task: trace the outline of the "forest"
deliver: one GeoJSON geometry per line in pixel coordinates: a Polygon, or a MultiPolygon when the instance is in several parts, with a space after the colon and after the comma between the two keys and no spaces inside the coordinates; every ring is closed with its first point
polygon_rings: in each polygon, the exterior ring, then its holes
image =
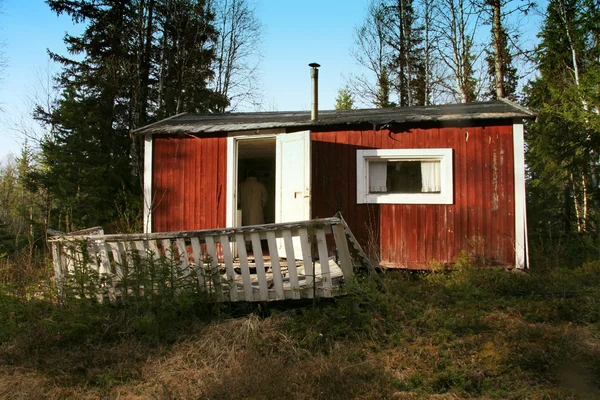
{"type": "MultiPolygon", "coordinates": [[[[47,255],[46,230],[70,231],[100,225],[108,232],[141,232],[141,144],[130,137],[131,130],[182,112],[218,113],[259,107],[260,93],[253,78],[258,67],[251,54],[263,31],[251,0],[75,0],[47,0],[47,6],[58,15],[65,15],[86,28],[78,36],[65,35],[67,54],[48,53],[60,69],[52,78],[51,93],[31,109],[31,114],[43,129],[43,134],[28,139],[20,154],[0,164],[0,262],[5,265],[16,259],[41,260],[47,255]]],[[[600,5],[597,0],[552,0],[542,6],[518,0],[374,0],[365,4],[364,20],[352,33],[355,45],[350,51],[362,72],[348,77],[336,100],[336,108],[417,106],[507,98],[533,110],[539,117],[526,126],[528,221],[533,262],[580,264],[599,255],[600,208],[599,175],[600,161],[600,5]],[[523,48],[520,28],[532,13],[544,14],[536,49],[523,48]]]]}
{"type": "Polygon", "coordinates": [[[122,297],[112,303],[87,292],[105,283],[84,257],[64,278],[64,290],[60,295],[47,248],[47,228],[66,232],[101,225],[107,233],[142,233],[142,144],[130,137],[131,130],[183,112],[216,113],[262,109],[255,50],[264,32],[252,0],[46,0],[47,7],[84,28],[79,35],[65,35],[66,54],[48,53],[59,69],[30,111],[42,134],[29,136],[19,155],[0,162],[0,399],[99,399],[423,399],[600,399],[600,114],[600,4],[598,0],[550,0],[541,5],[523,0],[366,0],[364,20],[353,32],[352,55],[361,71],[347,78],[334,103],[337,109],[422,106],[506,98],[537,113],[537,120],[527,122],[525,142],[530,268],[524,272],[482,265],[465,250],[454,260],[451,270],[432,259],[431,271],[363,271],[344,284],[343,297],[255,303],[217,303],[191,273],[178,280],[175,263],[163,255],[142,260],[134,249],[123,260],[122,297]],[[533,12],[543,16],[536,49],[524,47],[521,32],[533,12]]]}

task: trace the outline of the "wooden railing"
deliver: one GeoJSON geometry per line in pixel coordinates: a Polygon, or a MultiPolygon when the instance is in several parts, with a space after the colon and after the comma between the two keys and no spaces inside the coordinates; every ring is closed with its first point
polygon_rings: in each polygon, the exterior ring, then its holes
{"type": "MultiPolygon", "coordinates": [[[[222,229],[163,233],[114,235],[94,234],[59,234],[49,239],[52,251],[55,275],[59,294],[63,295],[70,276],[83,269],[96,275],[97,296],[115,300],[127,295],[133,279],[130,275],[133,266],[146,263],[153,265],[161,263],[172,268],[173,286],[180,280],[193,280],[199,289],[214,296],[215,301],[265,301],[321,297],[332,297],[340,292],[340,284],[353,276],[353,267],[346,235],[348,229],[342,219],[334,217],[293,223],[271,224],[222,229]],[[126,279],[130,284],[124,285],[126,279]]],[[[145,281],[133,290],[155,291],[158,286],[155,281],[145,281]]]]}

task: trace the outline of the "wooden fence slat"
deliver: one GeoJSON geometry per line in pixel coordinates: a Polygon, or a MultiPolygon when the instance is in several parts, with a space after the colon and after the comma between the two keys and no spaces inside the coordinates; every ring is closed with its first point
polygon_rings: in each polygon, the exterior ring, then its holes
{"type": "Polygon", "coordinates": [[[235,278],[235,273],[233,265],[233,256],[230,245],[228,235],[220,235],[220,241],[222,250],[226,269],[226,275],[228,280],[229,286],[229,299],[232,301],[238,301],[237,284],[235,278]]]}
{"type": "Polygon", "coordinates": [[[297,268],[294,251],[293,241],[291,233],[288,229],[283,232],[284,247],[285,247],[288,270],[290,282],[292,293],[292,298],[296,299],[300,299],[300,288],[298,279],[297,268]]]}
{"type": "Polygon", "coordinates": [[[159,290],[161,283],[153,278],[148,283],[144,278],[145,263],[138,264],[139,260],[158,261],[157,266],[172,268],[174,273],[164,279],[188,276],[196,266],[199,290],[212,290],[216,301],[262,301],[333,296],[334,277],[350,278],[354,272],[350,254],[351,234],[341,217],[322,220],[327,222],[316,226],[313,221],[263,226],[249,226],[240,228],[148,235],[120,235],[58,236],[49,240],[53,258],[53,266],[59,294],[64,293],[64,283],[68,274],[81,267],[96,271],[103,279],[96,295],[100,299],[107,295],[112,302],[121,296],[142,295],[148,290],[159,290]],[[333,235],[340,268],[331,269],[327,241],[329,233],[333,235]],[[267,265],[262,245],[266,239],[270,260],[270,271],[265,270],[267,265]],[[237,260],[232,251],[233,246],[238,248],[241,279],[236,273],[237,260]],[[279,257],[282,244],[287,256],[287,272],[279,257]],[[254,255],[254,263],[250,263],[246,246],[247,241],[251,243],[254,255]],[[221,245],[225,275],[221,276],[218,249],[221,245]],[[256,273],[250,273],[250,265],[256,268],[256,273]],[[318,255],[320,269],[315,268],[318,255]],[[224,298],[225,286],[230,290],[224,298]],[[207,258],[211,262],[205,267],[207,258]],[[211,276],[207,282],[207,273],[211,276]],[[119,285],[120,280],[125,286],[119,285]]]}
{"type": "Polygon", "coordinates": [[[314,274],[314,270],[312,261],[311,246],[309,239],[307,228],[299,228],[299,234],[303,258],[304,268],[305,273],[306,291],[308,297],[312,299],[314,294],[313,292],[314,288],[313,285],[316,284],[314,274]]]}
{"type": "Polygon", "coordinates": [[[61,272],[63,276],[63,280],[64,279],[69,270],[68,271],[68,266],[69,262],[67,258],[67,243],[61,242],[60,242],[58,247],[60,264],[61,264],[61,272]]]}
{"type": "Polygon", "coordinates": [[[135,265],[134,264],[134,260],[133,253],[138,250],[136,250],[132,241],[127,241],[124,243],[125,247],[125,258],[127,261],[127,265],[128,273],[131,275],[134,270],[135,265]]]}
{"type": "MultiPolygon", "coordinates": [[[[262,239],[264,233],[269,231],[278,232],[285,230],[293,230],[302,227],[308,227],[315,222],[308,220],[295,222],[258,225],[205,230],[192,231],[172,232],[147,233],[141,234],[124,234],[94,235],[94,239],[105,239],[108,241],[125,241],[155,239],[153,240],[184,238],[198,237],[202,239],[208,236],[219,236],[225,234],[230,235],[238,233],[260,232],[262,239]]],[[[60,235],[47,239],[50,241],[58,241],[66,239],[75,241],[80,240],[86,240],[88,236],[78,234],[73,235],[60,235]]],[[[340,219],[336,217],[318,219],[319,223],[325,225],[333,225],[339,223],[340,219]]]]}
{"type": "Polygon", "coordinates": [[[281,269],[278,252],[278,248],[276,240],[275,232],[267,232],[267,238],[270,258],[271,260],[271,269],[273,276],[273,283],[276,295],[275,300],[284,300],[285,298],[281,269]]]}
{"type": "Polygon", "coordinates": [[[191,238],[192,251],[194,260],[196,267],[197,273],[198,285],[204,290],[206,290],[205,281],[205,272],[200,242],[198,237],[191,238]]]}
{"type": "MultiPolygon", "coordinates": [[[[95,242],[90,240],[86,242],[85,250],[87,253],[88,260],[87,261],[87,268],[95,271],[99,273],[99,262],[97,255],[99,251],[97,246],[95,242]]],[[[80,256],[84,257],[83,252],[80,256]]]]}
{"type": "Polygon", "coordinates": [[[146,246],[146,242],[142,240],[135,240],[134,242],[133,240],[133,244],[132,248],[137,251],[141,259],[146,258],[147,253],[146,246]]]}
{"type": "Polygon", "coordinates": [[[75,265],[77,262],[76,252],[74,248],[76,244],[74,243],[72,244],[67,246],[66,248],[67,272],[72,274],[75,270],[75,265]]]}
{"type": "Polygon", "coordinates": [[[100,273],[101,279],[105,278],[103,288],[108,296],[108,301],[113,302],[117,300],[115,290],[115,282],[111,279],[110,279],[113,275],[111,269],[109,254],[111,251],[110,247],[105,240],[100,240],[96,243],[99,248],[100,266],[100,273]]]}
{"type": "Polygon", "coordinates": [[[113,259],[115,260],[115,273],[117,281],[122,280],[123,276],[123,272],[122,265],[123,267],[122,248],[122,242],[113,242],[108,245],[113,255],[113,259]]]}
{"type": "Polygon", "coordinates": [[[186,277],[190,274],[189,261],[184,237],[176,239],[180,263],[179,261],[179,265],[182,276],[186,277]]]}
{"type": "Polygon", "coordinates": [[[223,300],[223,296],[220,275],[218,267],[218,257],[214,240],[212,236],[206,236],[205,240],[207,252],[211,259],[210,262],[210,277],[213,283],[214,291],[217,298],[221,301],[223,300]]]}
{"type": "Polygon", "coordinates": [[[161,245],[162,248],[164,252],[164,257],[171,262],[173,261],[173,256],[171,240],[169,239],[164,239],[160,241],[161,245]]]}
{"type": "Polygon", "coordinates": [[[315,235],[315,239],[317,242],[318,253],[321,270],[321,286],[323,290],[324,297],[332,297],[332,287],[331,276],[329,266],[329,260],[326,239],[325,233],[323,229],[319,228],[320,229],[316,229],[315,235]]]}
{"type": "Polygon", "coordinates": [[[146,243],[147,255],[149,259],[151,258],[155,261],[160,259],[160,255],[158,245],[156,241],[154,240],[147,240],[146,243]]]}
{"type": "Polygon", "coordinates": [[[349,239],[351,245],[358,254],[361,259],[363,264],[369,268],[371,272],[376,274],[377,263],[370,259],[366,254],[360,245],[358,241],[342,216],[338,211],[337,215],[340,220],[340,222],[343,227],[345,232],[348,236],[348,241],[349,239]]]}
{"type": "Polygon", "coordinates": [[[258,278],[260,298],[261,301],[268,301],[269,297],[265,270],[263,257],[264,257],[261,244],[260,238],[258,233],[250,233],[251,238],[253,251],[255,262],[256,273],[258,278]]]}
{"type": "Polygon", "coordinates": [[[64,280],[65,276],[63,268],[62,253],[60,249],[63,245],[59,242],[51,243],[51,248],[53,260],[54,274],[58,292],[59,300],[61,302],[63,301],[64,289],[64,280]]]}
{"type": "Polygon", "coordinates": [[[110,261],[108,255],[108,251],[106,242],[103,240],[97,244],[99,248],[100,266],[100,274],[106,276],[110,275],[110,261]]]}
{"type": "Polygon", "coordinates": [[[252,285],[250,277],[248,260],[244,236],[242,233],[238,233],[235,235],[238,248],[238,255],[240,263],[240,267],[241,271],[244,290],[245,300],[248,301],[253,301],[253,292],[252,285]]]}
{"type": "Polygon", "coordinates": [[[350,279],[353,275],[353,268],[350,255],[349,249],[344,230],[343,226],[340,223],[332,227],[333,232],[339,259],[341,269],[346,280],[350,279]]]}

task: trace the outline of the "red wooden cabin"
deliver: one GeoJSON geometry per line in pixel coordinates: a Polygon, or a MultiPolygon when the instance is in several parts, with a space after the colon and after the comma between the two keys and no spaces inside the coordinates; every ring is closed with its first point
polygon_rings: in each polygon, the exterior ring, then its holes
{"type": "Polygon", "coordinates": [[[146,232],[163,232],[239,226],[238,187],[250,169],[256,171],[270,194],[265,209],[265,222],[290,222],[331,216],[340,211],[364,249],[384,265],[403,268],[429,268],[433,262],[452,263],[463,250],[485,263],[520,268],[527,268],[527,247],[524,168],[523,119],[532,118],[532,113],[506,100],[476,103],[433,106],[320,112],[317,120],[311,120],[309,112],[232,113],[199,115],[181,114],[137,130],[133,133],[143,138],[145,145],[144,195],[146,232]]]}

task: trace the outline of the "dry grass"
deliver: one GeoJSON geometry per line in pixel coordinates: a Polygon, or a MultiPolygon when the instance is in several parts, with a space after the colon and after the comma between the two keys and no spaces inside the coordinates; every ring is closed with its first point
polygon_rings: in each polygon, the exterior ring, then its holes
{"type": "MultiPolygon", "coordinates": [[[[0,399],[118,398],[123,399],[461,399],[594,399],[600,396],[600,269],[595,267],[562,275],[521,277],[499,271],[470,270],[422,277],[390,275],[386,277],[385,294],[366,282],[352,289],[348,297],[313,308],[287,309],[262,317],[250,312],[238,318],[226,317],[227,313],[212,321],[193,318],[166,339],[151,338],[147,332],[108,330],[105,336],[90,336],[86,330],[81,338],[56,339],[56,330],[50,335],[39,329],[0,343],[0,399]],[[555,293],[577,288],[577,296],[563,297],[555,293]]],[[[99,318],[99,327],[113,327],[99,318]]]]}

